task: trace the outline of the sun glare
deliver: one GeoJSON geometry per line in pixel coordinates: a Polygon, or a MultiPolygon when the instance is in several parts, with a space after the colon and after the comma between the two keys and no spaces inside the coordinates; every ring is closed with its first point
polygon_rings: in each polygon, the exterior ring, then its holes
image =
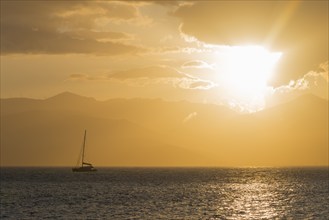
{"type": "Polygon", "coordinates": [[[236,99],[241,101],[248,102],[254,101],[260,99],[260,97],[264,97],[267,87],[267,83],[271,77],[273,73],[275,66],[281,55],[279,52],[273,53],[270,52],[263,47],[259,46],[235,46],[237,47],[232,47],[227,57],[224,69],[225,75],[222,80],[223,80],[229,91],[236,99]]]}

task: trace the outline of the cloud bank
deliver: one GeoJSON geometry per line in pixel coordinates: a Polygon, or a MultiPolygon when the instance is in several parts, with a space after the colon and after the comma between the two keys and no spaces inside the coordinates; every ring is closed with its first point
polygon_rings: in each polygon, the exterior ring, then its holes
{"type": "Polygon", "coordinates": [[[37,1],[1,1],[1,51],[2,55],[11,54],[66,54],[70,53],[83,54],[112,55],[135,53],[139,53],[146,50],[140,46],[127,44],[127,40],[131,39],[131,35],[123,32],[113,31],[107,28],[107,25],[111,23],[121,23],[125,22],[137,25],[143,23],[144,17],[140,14],[138,6],[132,3],[103,1],[105,2],[81,1],[47,1],[43,2],[37,1]]]}

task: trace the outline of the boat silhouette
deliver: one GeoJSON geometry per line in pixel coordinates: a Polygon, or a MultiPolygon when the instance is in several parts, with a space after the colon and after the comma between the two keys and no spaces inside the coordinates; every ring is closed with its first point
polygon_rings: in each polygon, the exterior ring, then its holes
{"type": "Polygon", "coordinates": [[[72,168],[72,171],[75,172],[93,172],[98,170],[96,169],[95,169],[91,163],[88,163],[84,161],[85,151],[86,139],[86,135],[87,131],[85,129],[84,136],[82,150],[81,160],[81,164],[79,167],[80,155],[78,161],[78,162],[76,167],[72,168]]]}

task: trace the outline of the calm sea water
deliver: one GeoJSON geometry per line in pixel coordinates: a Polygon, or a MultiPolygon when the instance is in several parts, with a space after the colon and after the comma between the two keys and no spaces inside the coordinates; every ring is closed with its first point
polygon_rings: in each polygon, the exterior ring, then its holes
{"type": "Polygon", "coordinates": [[[72,173],[70,168],[1,168],[1,219],[329,219],[329,189],[328,168],[236,168],[232,169],[212,168],[104,168],[95,173],[72,173]]]}

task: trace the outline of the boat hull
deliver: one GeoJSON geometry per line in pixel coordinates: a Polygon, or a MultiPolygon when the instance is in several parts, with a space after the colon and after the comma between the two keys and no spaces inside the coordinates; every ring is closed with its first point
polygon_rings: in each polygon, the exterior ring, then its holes
{"type": "Polygon", "coordinates": [[[98,170],[92,167],[76,167],[71,169],[73,170],[71,171],[76,172],[94,172],[98,170]]]}

